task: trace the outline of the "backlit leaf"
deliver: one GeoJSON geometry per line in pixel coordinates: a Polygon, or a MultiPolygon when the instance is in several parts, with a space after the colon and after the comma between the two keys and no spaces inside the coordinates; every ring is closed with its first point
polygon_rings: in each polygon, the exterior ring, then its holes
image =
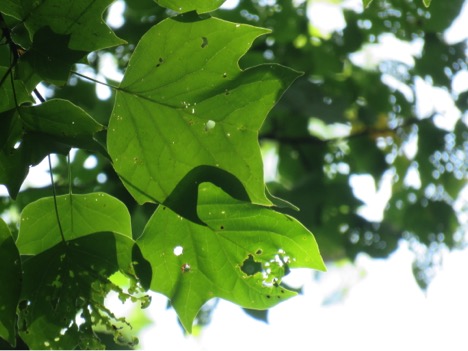
{"type": "Polygon", "coordinates": [[[182,13],[191,11],[195,11],[200,14],[203,13],[213,11],[220,7],[226,0],[155,0],[159,5],[164,7],[169,8],[177,12],[182,13]]]}
{"type": "MultiPolygon", "coordinates": [[[[83,51],[71,50],[68,47],[70,35],[62,35],[54,33],[49,27],[42,27],[35,33],[31,49],[26,52],[20,59],[20,64],[25,64],[29,65],[33,72],[37,74],[44,80],[52,83],[61,85],[65,84],[68,79],[71,66],[87,54],[83,51]]],[[[23,73],[26,68],[22,68],[23,73]]]]}
{"type": "Polygon", "coordinates": [[[22,274],[21,269],[20,256],[6,223],[0,217],[0,268],[0,284],[1,288],[0,299],[0,337],[6,340],[14,347],[16,343],[16,310],[19,299],[21,286],[21,278],[22,274]]]}
{"type": "Polygon", "coordinates": [[[123,80],[116,94],[116,101],[109,125],[108,148],[116,170],[132,195],[141,203],[148,201],[164,203],[188,172],[199,166],[210,166],[228,172],[240,181],[252,202],[267,205],[271,204],[265,195],[262,161],[258,141],[258,131],[269,111],[282,93],[298,75],[296,71],[277,65],[262,65],[241,71],[237,62],[257,37],[269,31],[264,29],[227,22],[213,18],[201,19],[190,14],[168,19],[155,26],[146,33],[133,53],[123,80]]]}
{"type": "Polygon", "coordinates": [[[69,146],[78,147],[88,149],[94,149],[98,148],[97,142],[93,138],[96,133],[103,130],[105,127],[98,123],[82,109],[67,100],[53,99],[39,105],[21,108],[20,115],[22,121],[24,125],[24,129],[30,132],[42,133],[56,140],[69,146]]]}
{"type": "MultiPolygon", "coordinates": [[[[104,193],[93,193],[89,194],[57,196],[57,207],[63,234],[66,240],[71,240],[92,233],[103,231],[112,231],[126,236],[131,237],[131,230],[130,217],[126,206],[114,197],[104,193]]],[[[54,200],[51,196],[29,204],[22,212],[19,234],[17,244],[21,254],[37,254],[57,244],[62,240],[54,206],[54,200]]]]}
{"type": "Polygon", "coordinates": [[[239,201],[229,196],[219,188],[209,183],[203,183],[200,187],[198,214],[205,225],[196,224],[183,218],[165,207],[159,207],[148,223],[138,243],[144,256],[152,266],[154,273],[150,289],[164,294],[169,298],[185,328],[190,331],[196,314],[204,303],[214,297],[220,297],[231,301],[245,308],[264,309],[271,307],[296,294],[281,285],[281,278],[288,273],[290,268],[305,267],[320,270],[326,270],[313,235],[298,222],[292,218],[268,208],[239,201]]]}
{"type": "Polygon", "coordinates": [[[0,11],[1,11],[22,21],[28,29],[31,40],[35,33],[42,27],[49,26],[55,33],[63,35],[70,35],[69,49],[73,50],[89,52],[118,45],[125,43],[123,40],[119,39],[105,23],[102,18],[102,13],[114,0],[76,0],[72,1],[54,0],[44,0],[40,1],[30,0],[2,0],[0,3],[0,11]]]}

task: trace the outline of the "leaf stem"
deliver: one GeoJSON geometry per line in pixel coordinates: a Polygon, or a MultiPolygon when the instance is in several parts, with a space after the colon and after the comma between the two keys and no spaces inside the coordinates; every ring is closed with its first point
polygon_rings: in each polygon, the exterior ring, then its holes
{"type": "Polygon", "coordinates": [[[70,72],[82,78],[89,80],[98,84],[100,84],[116,90],[119,90],[119,88],[110,84],[106,83],[100,81],[82,74],[75,71],[72,71],[70,72]]]}
{"type": "Polygon", "coordinates": [[[55,213],[56,215],[57,222],[59,229],[62,241],[66,242],[60,220],[59,215],[57,201],[56,190],[55,183],[53,177],[52,167],[50,154],[46,157],[48,157],[48,161],[50,177],[51,181],[53,196],[55,213]]]}

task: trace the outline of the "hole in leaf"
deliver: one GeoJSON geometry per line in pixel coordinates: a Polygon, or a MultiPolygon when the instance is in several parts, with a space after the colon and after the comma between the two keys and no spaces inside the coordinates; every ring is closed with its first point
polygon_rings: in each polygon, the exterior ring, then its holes
{"type": "Polygon", "coordinates": [[[202,39],[202,41],[201,48],[205,48],[208,44],[208,39],[205,37],[200,38],[202,39]]]}
{"type": "Polygon", "coordinates": [[[220,227],[221,230],[224,230],[224,226],[222,224],[220,227]]]}
{"type": "Polygon", "coordinates": [[[226,78],[227,77],[227,73],[225,71],[223,74],[223,78],[226,78]]]}
{"type": "Polygon", "coordinates": [[[262,249],[258,249],[256,252],[256,255],[260,255],[264,252],[263,251],[262,249]]]}
{"type": "Polygon", "coordinates": [[[156,67],[158,67],[164,62],[163,58],[159,58],[158,63],[157,62],[156,67]]]}
{"type": "Polygon", "coordinates": [[[181,246],[176,246],[173,250],[173,252],[175,256],[179,256],[183,254],[183,247],[181,246]]]}
{"type": "Polygon", "coordinates": [[[262,272],[262,264],[258,262],[255,261],[253,256],[249,255],[247,259],[244,260],[241,267],[240,267],[243,272],[248,275],[251,276],[259,272],[262,272]]]}

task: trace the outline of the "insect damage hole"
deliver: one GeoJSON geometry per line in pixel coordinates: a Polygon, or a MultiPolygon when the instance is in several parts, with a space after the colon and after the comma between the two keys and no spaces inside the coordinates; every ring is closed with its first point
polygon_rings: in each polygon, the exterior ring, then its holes
{"type": "Polygon", "coordinates": [[[262,272],[262,264],[259,262],[255,261],[253,255],[249,255],[243,262],[241,267],[240,268],[246,275],[251,276],[259,272],[262,272]]]}
{"type": "Polygon", "coordinates": [[[201,48],[205,48],[208,44],[208,40],[207,37],[203,37],[201,38],[202,40],[201,48]]]}

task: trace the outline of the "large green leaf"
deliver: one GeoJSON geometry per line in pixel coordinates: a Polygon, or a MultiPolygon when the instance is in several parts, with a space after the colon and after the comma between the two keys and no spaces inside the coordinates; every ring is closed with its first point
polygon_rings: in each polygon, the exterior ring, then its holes
{"type": "Polygon", "coordinates": [[[26,260],[23,265],[24,273],[24,280],[19,309],[19,333],[30,349],[96,349],[103,347],[91,329],[100,322],[109,327],[114,326],[118,330],[121,323],[125,323],[123,319],[116,319],[104,305],[104,298],[112,290],[125,294],[108,279],[117,269],[132,276],[132,251],[134,243],[131,238],[110,232],[101,232],[85,236],[66,242],[61,242],[41,253],[26,260]],[[81,317],[82,323],[77,323],[77,317],[81,317]]]}
{"type": "Polygon", "coordinates": [[[1,11],[22,21],[26,26],[32,39],[35,33],[42,27],[49,26],[55,33],[63,35],[70,35],[69,49],[80,51],[93,51],[126,43],[114,34],[105,23],[102,18],[102,13],[113,0],[76,0],[72,1],[54,0],[44,0],[40,1],[32,0],[2,0],[0,3],[0,11],[1,11]]]}
{"type": "Polygon", "coordinates": [[[239,201],[227,195],[219,188],[210,183],[203,183],[200,187],[198,214],[204,225],[199,225],[185,219],[165,207],[160,206],[149,222],[138,242],[144,257],[151,263],[154,273],[150,289],[160,292],[169,297],[184,327],[190,331],[192,327],[192,322],[198,311],[205,302],[214,297],[221,297],[247,308],[264,309],[271,307],[296,294],[281,285],[281,278],[288,273],[289,268],[304,267],[321,270],[325,268],[313,235],[298,222],[292,218],[268,208],[239,201]]]}
{"type": "Polygon", "coordinates": [[[226,0],[155,0],[159,5],[164,7],[169,8],[180,13],[192,11],[197,11],[199,14],[208,12],[213,11],[220,7],[226,0]]]}
{"type": "Polygon", "coordinates": [[[5,222],[0,217],[0,268],[0,284],[1,288],[0,299],[0,337],[6,340],[14,347],[16,343],[16,310],[19,299],[21,287],[21,280],[22,273],[19,253],[13,239],[5,222]]]}
{"type": "Polygon", "coordinates": [[[165,20],[148,31],[141,40],[131,58],[123,80],[116,94],[115,106],[109,123],[108,148],[116,170],[129,190],[138,202],[153,201],[163,203],[188,173],[196,167],[206,165],[221,169],[234,175],[241,183],[252,202],[267,205],[271,204],[265,195],[262,161],[257,139],[259,129],[268,113],[281,94],[298,75],[296,71],[277,65],[261,65],[242,71],[237,62],[248,49],[255,38],[269,31],[264,29],[227,22],[212,18],[203,19],[190,14],[165,20]]]}
{"type": "MultiPolygon", "coordinates": [[[[131,237],[131,231],[130,216],[125,205],[114,197],[104,193],[93,193],[89,194],[57,196],[57,209],[64,238],[70,240],[92,233],[103,231],[111,231],[131,237]]],[[[22,212],[18,239],[17,244],[21,254],[38,254],[61,242],[61,236],[56,214],[53,197],[48,197],[29,204],[22,212]]]]}

